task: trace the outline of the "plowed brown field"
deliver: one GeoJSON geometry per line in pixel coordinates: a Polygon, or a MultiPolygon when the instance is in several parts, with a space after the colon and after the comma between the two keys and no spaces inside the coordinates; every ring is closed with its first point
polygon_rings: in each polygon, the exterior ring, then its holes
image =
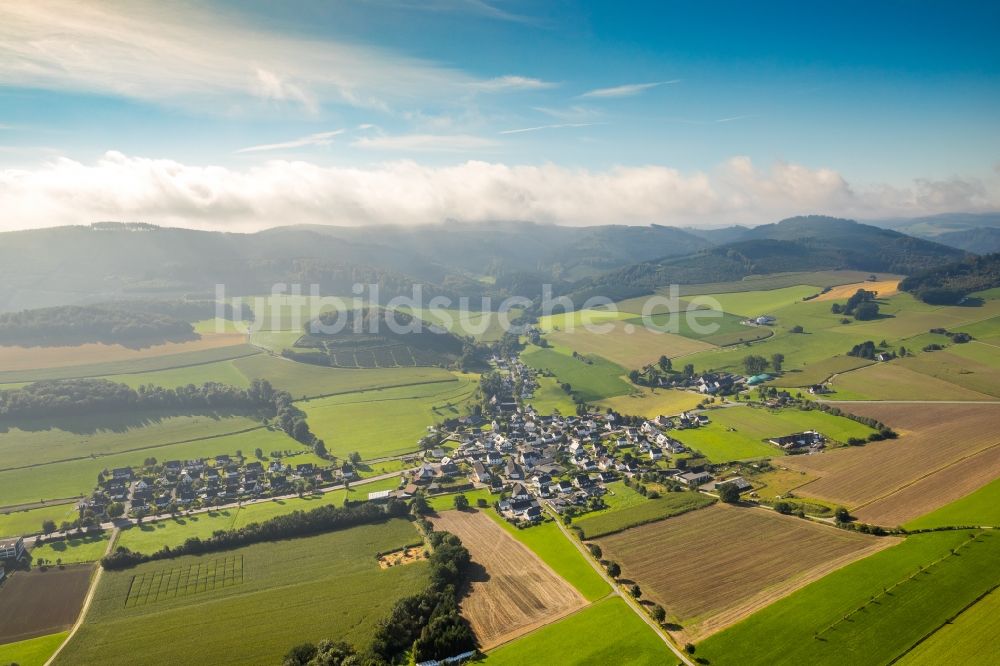
{"type": "Polygon", "coordinates": [[[899,525],[962,497],[1000,476],[1000,434],[996,427],[1000,420],[1000,404],[931,404],[841,403],[843,407],[853,413],[878,419],[897,430],[901,435],[898,439],[872,443],[863,447],[839,449],[816,455],[787,457],[782,462],[788,466],[821,477],[794,490],[798,495],[817,498],[846,505],[862,521],[888,526],[899,525]]]}
{"type": "Polygon", "coordinates": [[[460,604],[464,616],[469,620],[482,649],[488,649],[515,638],[586,605],[586,600],[563,579],[556,574],[533,553],[484,513],[477,511],[445,511],[433,520],[435,528],[456,534],[469,550],[474,564],[484,567],[482,574],[474,574],[468,592],[460,604]]]}
{"type": "Polygon", "coordinates": [[[93,569],[92,565],[75,565],[61,569],[53,568],[43,571],[17,572],[0,586],[0,643],[14,642],[65,630],[75,623],[88,589],[93,569]]]}
{"type": "Polygon", "coordinates": [[[746,616],[826,574],[868,554],[897,543],[898,539],[871,537],[760,509],[716,505],[711,507],[629,530],[598,540],[605,558],[620,563],[624,577],[639,583],[644,597],[661,604],[682,628],[678,633],[681,640],[699,640],[737,622],[746,616]]]}

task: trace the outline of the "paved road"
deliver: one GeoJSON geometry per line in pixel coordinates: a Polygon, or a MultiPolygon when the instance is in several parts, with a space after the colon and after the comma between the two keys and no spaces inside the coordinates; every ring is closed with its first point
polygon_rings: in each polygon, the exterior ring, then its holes
{"type": "MultiPolygon", "coordinates": [[[[278,500],[294,499],[299,497],[298,493],[293,492],[284,495],[240,501],[181,512],[176,515],[194,515],[210,512],[231,509],[278,500]]],[[[126,528],[139,523],[139,519],[129,518],[121,518],[84,530],[87,531],[110,530],[126,528]]],[[[401,476],[404,471],[394,471],[374,476],[350,483],[350,487],[354,488],[385,479],[401,476]]],[[[144,517],[141,522],[153,522],[174,517],[174,514],[164,513],[144,517]]],[[[71,530],[66,532],[54,532],[48,535],[40,535],[47,539],[62,537],[71,537],[77,534],[77,530],[71,530]]],[[[318,489],[313,493],[324,494],[343,489],[343,483],[318,489]]],[[[25,537],[25,545],[30,546],[34,544],[38,536],[25,537]]]]}
{"type": "Polygon", "coordinates": [[[572,536],[559,518],[555,516],[555,522],[564,536],[580,551],[582,556],[611,587],[613,595],[620,597],[645,623],[651,627],[654,631],[681,662],[687,666],[696,666],[689,656],[679,649],[668,635],[631,596],[621,593],[619,586],[595,560],[583,544],[572,536]]]}

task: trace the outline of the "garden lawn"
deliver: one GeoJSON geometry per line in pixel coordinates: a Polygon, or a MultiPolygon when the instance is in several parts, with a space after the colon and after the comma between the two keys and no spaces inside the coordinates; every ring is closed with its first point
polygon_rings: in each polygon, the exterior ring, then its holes
{"type": "Polygon", "coordinates": [[[139,654],[143,663],[184,663],[190,661],[192,646],[197,646],[197,662],[216,664],[277,664],[292,645],[330,638],[347,641],[359,647],[368,645],[377,623],[386,616],[399,598],[423,590],[428,579],[426,561],[380,570],[375,555],[420,542],[419,534],[407,520],[393,519],[381,524],[360,526],[311,537],[262,543],[231,550],[150,562],[123,571],[105,571],[81,628],[57,658],[56,664],[102,663],[113,666],[134,664],[139,654]],[[180,574],[198,565],[214,567],[219,560],[235,562],[242,574],[223,586],[217,585],[191,593],[152,599],[125,607],[134,577],[176,570],[180,574]]]}
{"type": "Polygon", "coordinates": [[[555,623],[543,627],[528,635],[489,652],[486,663],[495,666],[537,663],[541,654],[545,663],[554,666],[584,664],[648,665],[655,666],[674,662],[675,658],[659,636],[619,598],[609,598],[594,604],[555,623]]]}
{"type": "Polygon", "coordinates": [[[1000,527],[1000,479],[996,479],[972,493],[954,502],[903,525],[907,529],[912,530],[933,528],[949,526],[991,526],[1000,527]]]}
{"type": "Polygon", "coordinates": [[[807,586],[698,645],[698,655],[718,666],[787,663],[821,665],[842,665],[886,663],[899,656],[1000,581],[1000,572],[995,565],[1000,553],[1000,537],[994,533],[963,530],[910,536],[902,543],[855,562],[807,586]],[[971,533],[977,537],[968,544],[971,533]]]}
{"type": "Polygon", "coordinates": [[[59,632],[22,641],[0,645],[0,664],[17,664],[21,666],[43,666],[59,646],[68,636],[68,632],[59,632]]]}
{"type": "Polygon", "coordinates": [[[88,535],[61,540],[52,540],[42,544],[34,546],[30,551],[33,559],[36,563],[42,558],[51,563],[61,560],[61,564],[68,564],[99,561],[104,555],[110,539],[110,532],[105,532],[100,534],[88,535]]]}
{"type": "Polygon", "coordinates": [[[297,404],[307,415],[311,430],[324,441],[330,454],[343,458],[356,451],[365,459],[402,454],[418,450],[418,440],[427,433],[427,427],[451,418],[464,416],[476,390],[476,382],[469,376],[464,376],[454,381],[352,393],[311,400],[297,404]]]}

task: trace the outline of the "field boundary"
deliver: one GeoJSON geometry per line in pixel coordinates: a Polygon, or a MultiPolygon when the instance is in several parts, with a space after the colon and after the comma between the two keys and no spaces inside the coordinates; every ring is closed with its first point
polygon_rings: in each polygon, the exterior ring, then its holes
{"type": "Polygon", "coordinates": [[[888,662],[889,666],[896,663],[907,655],[920,645],[930,639],[946,626],[952,624],[962,615],[1000,588],[1000,584],[997,584],[979,596],[935,628],[919,639],[908,648],[888,662]]]}

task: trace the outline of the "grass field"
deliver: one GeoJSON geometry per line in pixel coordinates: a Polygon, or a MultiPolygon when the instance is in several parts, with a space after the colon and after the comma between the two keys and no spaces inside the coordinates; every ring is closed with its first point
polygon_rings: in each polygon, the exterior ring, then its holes
{"type": "Polygon", "coordinates": [[[261,354],[235,361],[234,366],[248,379],[261,378],[269,380],[276,388],[287,391],[297,398],[332,395],[372,389],[421,384],[442,381],[454,381],[454,376],[445,369],[430,367],[384,368],[361,369],[331,368],[294,362],[278,357],[261,354]]]}
{"type": "Polygon", "coordinates": [[[146,521],[139,525],[121,531],[117,543],[137,552],[152,553],[166,545],[173,546],[179,545],[191,537],[206,538],[218,530],[227,530],[242,527],[253,522],[260,522],[298,510],[306,511],[324,505],[342,505],[348,496],[354,501],[366,500],[368,492],[397,488],[398,478],[391,478],[385,480],[351,487],[348,492],[341,489],[318,495],[308,495],[303,497],[254,503],[237,508],[225,509],[157,521],[146,521]]]}
{"type": "Polygon", "coordinates": [[[489,666],[518,665],[537,663],[539,656],[544,654],[544,662],[553,666],[588,664],[617,664],[635,666],[657,666],[673,662],[675,658],[657,635],[620,598],[610,598],[592,605],[554,624],[549,625],[489,653],[486,662],[489,666]],[[562,646],[559,650],[552,646],[562,646]]]}
{"type": "MultiPolygon", "coordinates": [[[[444,309],[412,308],[400,308],[427,322],[439,325],[449,331],[462,337],[470,336],[481,342],[492,342],[500,339],[505,331],[499,312],[489,311],[469,311],[465,313],[455,309],[444,309]]],[[[506,314],[508,323],[522,314],[523,310],[519,308],[511,308],[506,314]]]]}
{"type": "Polygon", "coordinates": [[[342,458],[356,450],[365,459],[401,454],[418,450],[418,441],[427,431],[427,427],[447,419],[465,415],[467,406],[477,387],[475,379],[469,375],[452,381],[352,393],[311,400],[297,405],[306,413],[312,431],[324,441],[331,454],[342,458]]]}
{"type": "Polygon", "coordinates": [[[702,508],[713,503],[713,499],[700,493],[690,492],[667,493],[656,499],[648,499],[626,487],[621,487],[635,497],[626,496],[621,502],[613,501],[608,509],[588,514],[574,521],[574,525],[582,530],[586,539],[592,539],[617,533],[630,528],[702,508]]]}
{"type": "Polygon", "coordinates": [[[998,655],[995,643],[996,637],[1000,631],[1000,593],[995,590],[964,611],[954,620],[944,625],[926,640],[915,647],[897,662],[901,666],[938,666],[944,664],[963,664],[967,665],[996,663],[998,655]]]}
{"type": "Polygon", "coordinates": [[[698,646],[698,654],[717,666],[735,665],[746,666],[788,663],[824,666],[887,664],[937,628],[999,581],[995,562],[1000,555],[1000,536],[983,532],[970,544],[967,530],[910,536],[898,545],[851,564],[777,602],[726,631],[719,633],[698,646]]]}
{"type": "Polygon", "coordinates": [[[146,384],[172,388],[193,384],[197,386],[209,382],[215,382],[240,387],[246,387],[250,386],[250,380],[238,370],[232,360],[224,360],[216,362],[149,372],[110,375],[105,378],[111,381],[125,384],[133,388],[146,384]]]}
{"type": "Polygon", "coordinates": [[[104,470],[127,466],[140,466],[146,457],[152,456],[160,460],[208,457],[223,453],[233,455],[238,449],[250,454],[258,446],[266,452],[275,451],[302,452],[294,459],[298,462],[311,462],[319,464],[323,462],[297,442],[280,431],[259,428],[246,432],[160,446],[156,448],[104,455],[15,469],[0,471],[0,505],[7,506],[49,499],[76,497],[93,489],[96,485],[98,474],[104,470]]]}
{"type": "Polygon", "coordinates": [[[126,360],[41,369],[0,371],[0,383],[4,384],[59,379],[92,377],[151,372],[175,368],[183,368],[251,356],[260,354],[259,350],[245,343],[226,347],[157,356],[149,356],[126,360]]]}
{"type": "Polygon", "coordinates": [[[105,572],[81,630],[57,658],[57,664],[101,663],[106,664],[133,664],[138,653],[146,663],[182,663],[190,659],[192,645],[198,645],[198,662],[219,664],[278,663],[291,645],[328,638],[343,639],[360,646],[367,643],[378,620],[384,617],[397,599],[424,587],[427,568],[424,561],[380,570],[374,555],[420,541],[416,532],[407,520],[395,519],[382,524],[363,526],[308,538],[257,544],[229,551],[153,562],[120,572],[105,572]],[[140,577],[163,576],[172,571],[209,566],[222,557],[242,558],[242,583],[195,590],[194,594],[180,595],[125,607],[134,581],[140,577]]]}
{"type": "MultiPolygon", "coordinates": [[[[719,310],[693,308],[689,310],[685,309],[678,313],[653,314],[650,318],[651,325],[667,332],[716,346],[734,345],[769,338],[773,332],[771,328],[766,326],[751,326],[743,324],[744,317],[719,310]]],[[[642,318],[627,321],[638,327],[642,325],[642,318]]]]}
{"type": "Polygon", "coordinates": [[[675,622],[682,625],[681,635],[687,639],[710,634],[734,623],[804,585],[854,560],[891,544],[889,539],[878,539],[755,508],[737,508],[726,504],[709,507],[598,539],[605,558],[619,563],[626,578],[636,581],[642,588],[644,597],[661,604],[675,622]]]}
{"type": "Polygon", "coordinates": [[[585,401],[595,401],[615,396],[628,394],[632,389],[623,377],[626,372],[624,368],[601,357],[593,355],[583,358],[573,358],[570,351],[560,348],[548,348],[530,347],[522,355],[523,361],[531,367],[552,372],[559,380],[570,384],[574,393],[585,401]]]}
{"type": "Polygon", "coordinates": [[[693,408],[704,399],[703,395],[687,391],[668,389],[653,389],[642,387],[634,387],[634,391],[630,394],[606,399],[598,402],[598,406],[604,408],[609,407],[622,414],[643,416],[647,418],[654,418],[659,415],[675,415],[693,408]]]}
{"type": "Polygon", "coordinates": [[[875,418],[896,429],[901,435],[898,439],[870,443],[863,447],[850,447],[810,456],[791,456],[783,459],[783,465],[820,477],[795,491],[801,497],[814,497],[846,506],[863,521],[890,526],[903,524],[960,498],[1000,476],[1000,448],[997,444],[993,426],[1000,417],[1000,405],[840,403],[842,407],[863,416],[875,418]]]}
{"type": "MultiPolygon", "coordinates": [[[[822,288],[857,282],[866,280],[869,274],[862,271],[818,271],[814,272],[799,272],[749,276],[741,280],[718,283],[705,283],[679,286],[681,296],[699,294],[709,294],[733,292],[774,290],[802,285],[809,285],[822,288]]],[[[900,278],[904,276],[878,275],[880,279],[900,278]]]]}
{"type": "Polygon", "coordinates": [[[923,529],[947,526],[1000,526],[1000,479],[996,479],[968,495],[904,525],[906,529],[923,529]]]}
{"type": "Polygon", "coordinates": [[[558,410],[563,415],[571,415],[575,413],[575,404],[570,395],[563,391],[556,378],[538,376],[539,388],[534,392],[534,396],[525,402],[534,407],[541,415],[550,415],[558,410]]]}
{"type": "Polygon", "coordinates": [[[672,358],[711,348],[711,344],[694,339],[668,333],[660,333],[642,326],[641,323],[615,322],[605,325],[612,328],[606,332],[589,331],[580,327],[572,332],[560,331],[549,333],[547,339],[559,346],[564,347],[585,355],[597,354],[628,369],[640,368],[655,362],[662,354],[672,358]]]}
{"type": "Polygon", "coordinates": [[[807,387],[825,382],[831,377],[838,374],[852,371],[873,364],[869,360],[861,358],[843,355],[836,355],[826,359],[810,363],[803,368],[790,371],[786,371],[767,384],[779,387],[796,388],[807,387]]]}
{"type": "Polygon", "coordinates": [[[808,285],[797,285],[777,289],[720,293],[714,293],[709,296],[721,306],[721,310],[744,317],[751,317],[769,314],[780,308],[799,302],[805,297],[815,294],[819,291],[816,287],[808,285]]]}
{"type": "Polygon", "coordinates": [[[25,535],[40,531],[44,520],[52,520],[58,525],[65,521],[71,521],[79,516],[76,501],[19,511],[10,511],[6,513],[0,513],[0,536],[8,536],[25,535]]]}
{"type": "Polygon", "coordinates": [[[0,664],[17,664],[21,666],[43,666],[49,658],[68,636],[68,632],[60,632],[22,641],[0,645],[0,664]]]}
{"type": "Polygon", "coordinates": [[[40,558],[44,558],[47,562],[52,563],[61,560],[62,564],[69,564],[91,562],[96,562],[105,554],[111,534],[106,532],[95,535],[88,535],[61,540],[49,541],[43,544],[34,546],[30,550],[33,560],[36,564],[40,558]]]}
{"type": "MultiPolygon", "coordinates": [[[[935,365],[940,368],[947,359],[943,357],[941,361],[910,359],[901,359],[886,363],[879,363],[840,375],[829,384],[834,390],[833,399],[868,400],[972,400],[993,401],[995,397],[919,371],[915,368],[935,365]],[[918,362],[911,365],[910,360],[918,362]]],[[[945,351],[920,355],[944,355],[945,351]]],[[[961,366],[951,369],[957,371],[961,366]]]]}
{"type": "Polygon", "coordinates": [[[470,551],[473,563],[484,569],[484,575],[473,577],[460,603],[463,616],[468,619],[482,649],[486,650],[520,636],[584,606],[586,602],[582,595],[559,576],[529,549],[518,541],[488,516],[487,511],[445,511],[432,518],[435,528],[456,534],[470,551]]]}
{"type": "Polygon", "coordinates": [[[672,431],[672,436],[702,453],[713,462],[718,462],[784,455],[784,451],[762,440],[814,429],[837,442],[845,442],[852,437],[865,438],[872,432],[870,428],[847,418],[834,416],[817,410],[808,411],[791,408],[773,410],[757,407],[739,406],[710,410],[706,412],[710,419],[709,425],[698,428],[672,431]]]}
{"type": "Polygon", "coordinates": [[[929,353],[923,353],[896,361],[906,368],[994,398],[1000,398],[1000,348],[971,343],[951,346],[948,350],[929,353]]]}

